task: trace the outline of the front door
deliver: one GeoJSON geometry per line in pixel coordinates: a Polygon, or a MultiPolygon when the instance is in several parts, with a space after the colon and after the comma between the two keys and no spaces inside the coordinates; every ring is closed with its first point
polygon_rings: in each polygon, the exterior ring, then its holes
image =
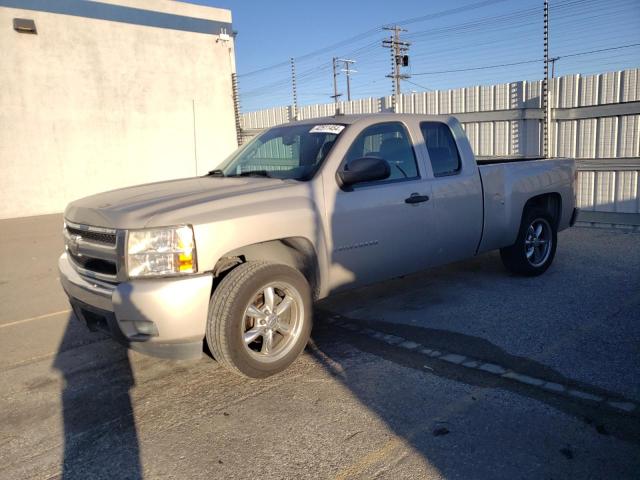
{"type": "Polygon", "coordinates": [[[430,197],[430,183],[422,178],[410,137],[405,126],[399,122],[386,122],[367,127],[352,144],[340,168],[348,168],[349,163],[357,158],[376,156],[390,163],[391,173],[388,179],[353,186],[351,191],[336,190],[335,199],[327,199],[330,233],[333,243],[331,250],[330,279],[333,291],[348,287],[370,283],[416,271],[426,267],[431,251],[430,221],[433,213],[430,197]]]}

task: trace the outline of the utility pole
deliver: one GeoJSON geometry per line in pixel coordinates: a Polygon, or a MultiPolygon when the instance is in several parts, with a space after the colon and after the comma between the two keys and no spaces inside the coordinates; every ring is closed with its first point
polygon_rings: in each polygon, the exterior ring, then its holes
{"type": "Polygon", "coordinates": [[[357,71],[350,69],[350,65],[357,62],[355,60],[345,59],[338,59],[337,61],[343,62],[344,66],[343,73],[344,71],[346,75],[347,97],[348,102],[351,100],[350,85],[350,77],[352,73],[357,73],[357,71]]]}
{"type": "Polygon", "coordinates": [[[342,95],[338,93],[337,86],[337,77],[338,73],[337,68],[337,63],[338,59],[334,56],[332,60],[333,74],[333,89],[334,93],[331,97],[334,101],[336,103],[338,102],[338,98],[342,95]]]}
{"type": "Polygon", "coordinates": [[[550,117],[549,86],[549,4],[548,0],[544,0],[543,38],[544,60],[544,74],[542,90],[542,105],[544,116],[542,152],[544,158],[549,158],[550,154],[549,149],[550,123],[550,117]]]}
{"type": "Polygon", "coordinates": [[[293,107],[292,118],[297,121],[298,111],[297,93],[296,80],[295,63],[293,57],[290,58],[291,66],[292,85],[293,107]]]}
{"type": "Polygon", "coordinates": [[[561,58],[559,57],[553,57],[549,59],[549,63],[550,61],[552,66],[551,74],[551,78],[555,78],[555,62],[561,58]]]}
{"type": "Polygon", "coordinates": [[[400,80],[409,78],[409,75],[403,74],[401,72],[401,66],[408,66],[408,57],[407,53],[410,45],[410,43],[400,39],[400,33],[408,31],[396,25],[397,26],[384,27],[385,30],[393,31],[393,33],[389,40],[383,40],[382,46],[391,50],[392,66],[391,74],[386,76],[393,79],[393,97],[394,111],[396,108],[397,98],[401,93],[401,85],[400,80]]]}

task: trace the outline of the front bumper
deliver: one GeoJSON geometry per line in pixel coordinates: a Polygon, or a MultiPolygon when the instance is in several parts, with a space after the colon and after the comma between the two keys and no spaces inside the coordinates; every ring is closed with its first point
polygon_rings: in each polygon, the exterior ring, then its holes
{"type": "Polygon", "coordinates": [[[100,329],[108,332],[115,339],[132,349],[154,356],[166,358],[197,358],[201,355],[206,326],[209,300],[212,286],[212,274],[207,274],[184,277],[133,280],[115,285],[82,277],[72,266],[66,252],[59,259],[60,280],[77,317],[93,330],[100,329]]]}

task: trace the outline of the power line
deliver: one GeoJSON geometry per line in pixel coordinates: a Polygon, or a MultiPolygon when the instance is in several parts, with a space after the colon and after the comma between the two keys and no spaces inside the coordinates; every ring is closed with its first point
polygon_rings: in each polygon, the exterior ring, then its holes
{"type": "MultiPolygon", "coordinates": [[[[454,76],[444,84],[442,80],[434,81],[433,88],[447,88],[468,78],[494,80],[507,74],[501,72],[489,73],[492,69],[505,68],[504,72],[522,72],[522,77],[533,75],[534,64],[542,61],[531,47],[538,36],[532,28],[539,28],[542,9],[538,7],[512,10],[504,5],[500,14],[443,25],[403,35],[403,40],[411,39],[412,61],[414,68],[418,65],[417,59],[435,66],[439,63],[446,68],[412,73],[417,76],[434,76],[455,73],[488,71],[484,74],[454,76]],[[494,64],[455,68],[449,64],[453,51],[466,51],[467,58],[477,58],[490,50],[491,57],[500,59],[494,64]],[[512,44],[514,37],[523,42],[519,58],[512,44]],[[505,70],[521,65],[521,69],[505,70]]],[[[563,75],[570,72],[565,65],[579,65],[578,57],[601,54],[595,62],[599,64],[610,58],[622,58],[617,64],[637,62],[631,52],[626,58],[624,53],[604,58],[604,53],[638,47],[640,42],[582,51],[580,45],[590,43],[589,47],[595,47],[589,25],[597,25],[603,22],[616,22],[616,31],[607,37],[609,44],[636,38],[628,32],[635,16],[627,14],[629,3],[636,5],[636,1],[612,0],[605,6],[598,0],[549,0],[549,10],[552,14],[554,31],[561,32],[562,45],[554,41],[553,55],[561,60],[559,67],[563,75]],[[562,55],[559,47],[570,53],[562,55]]],[[[296,63],[304,61],[306,68],[298,69],[296,80],[300,98],[315,96],[329,86],[332,64],[328,62],[309,61],[337,46],[348,46],[353,52],[335,51],[339,54],[358,61],[360,73],[350,86],[357,86],[359,95],[363,94],[362,81],[383,74],[382,63],[389,64],[376,55],[380,40],[365,39],[382,32],[382,28],[375,28],[295,58],[296,63]]],[[[271,103],[291,80],[284,69],[277,71],[291,62],[281,62],[238,76],[245,77],[254,73],[272,71],[266,78],[273,79],[265,85],[242,92],[243,96],[252,98],[254,106],[257,98],[264,98],[264,103],[271,103]]],[[[480,9],[491,4],[503,3],[509,0],[483,0],[463,6],[399,21],[396,25],[404,25],[432,20],[445,14],[452,15],[474,9],[480,9]]],[[[410,84],[426,89],[423,85],[407,80],[410,84]]]]}
{"type": "Polygon", "coordinates": [[[602,52],[616,50],[633,47],[640,46],[640,43],[632,43],[634,44],[629,44],[613,47],[594,50],[589,51],[563,55],[559,58],[565,58],[578,56],[597,53],[602,52]]]}
{"type": "MultiPolygon", "coordinates": [[[[413,73],[412,76],[435,75],[447,73],[451,73],[471,71],[482,70],[502,67],[511,66],[534,63],[543,61],[545,60],[540,58],[538,59],[534,59],[517,62],[488,65],[476,67],[456,69],[429,72],[413,73]]],[[[640,46],[640,43],[632,43],[634,44],[629,44],[606,48],[561,55],[556,56],[556,58],[560,59],[585,55],[634,47],[640,46]]]]}
{"type": "Polygon", "coordinates": [[[472,71],[489,69],[502,67],[509,66],[519,65],[532,63],[536,63],[541,61],[541,59],[536,59],[534,60],[529,60],[509,63],[505,63],[499,64],[468,68],[464,68],[429,72],[413,73],[412,76],[435,75],[449,73],[472,71]]]}
{"type": "Polygon", "coordinates": [[[405,80],[406,82],[424,89],[428,91],[433,91],[431,88],[421,85],[410,80],[405,80]]]}
{"type": "Polygon", "coordinates": [[[414,17],[394,22],[397,25],[406,25],[423,21],[436,19],[441,17],[469,11],[472,10],[484,7],[497,3],[508,1],[509,0],[484,0],[482,1],[438,12],[431,14],[414,17]]]}
{"type": "MultiPolygon", "coordinates": [[[[485,0],[475,3],[442,11],[427,15],[402,20],[394,23],[400,25],[404,25],[438,18],[488,6],[492,4],[503,2],[509,0],[485,0]]],[[[350,44],[362,39],[380,32],[384,27],[376,27],[360,33],[348,38],[327,46],[320,48],[294,58],[299,62],[338,48],[346,44],[350,44]]],[[[238,74],[238,77],[246,77],[277,68],[283,67],[289,65],[289,61],[283,61],[248,72],[238,74]]]]}

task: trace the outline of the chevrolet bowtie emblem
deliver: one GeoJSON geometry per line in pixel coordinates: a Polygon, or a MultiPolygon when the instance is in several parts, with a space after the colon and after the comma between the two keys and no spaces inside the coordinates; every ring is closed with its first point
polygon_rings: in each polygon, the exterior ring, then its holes
{"type": "Polygon", "coordinates": [[[67,247],[70,253],[74,256],[82,256],[79,252],[79,247],[81,239],[81,235],[71,235],[68,242],[67,247]]]}

